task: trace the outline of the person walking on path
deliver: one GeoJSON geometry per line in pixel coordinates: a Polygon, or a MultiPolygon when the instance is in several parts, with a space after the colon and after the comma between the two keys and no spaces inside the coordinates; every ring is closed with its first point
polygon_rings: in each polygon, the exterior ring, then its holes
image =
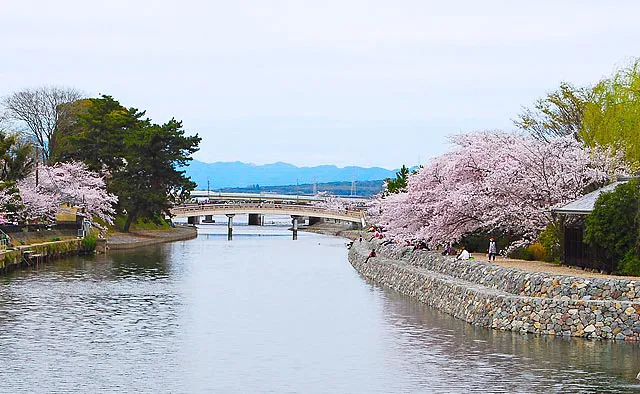
{"type": "Polygon", "coordinates": [[[490,262],[493,260],[495,262],[497,251],[496,243],[494,237],[492,236],[489,241],[488,254],[488,261],[490,262]]]}

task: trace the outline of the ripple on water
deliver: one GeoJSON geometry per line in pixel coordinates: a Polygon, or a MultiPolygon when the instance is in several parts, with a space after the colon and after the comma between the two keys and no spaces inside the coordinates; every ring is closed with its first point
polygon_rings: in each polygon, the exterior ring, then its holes
{"type": "Polygon", "coordinates": [[[91,392],[190,393],[195,392],[356,393],[493,392],[497,393],[566,392],[632,392],[640,388],[633,379],[639,369],[637,345],[521,335],[476,328],[362,279],[348,264],[343,239],[306,234],[293,243],[288,232],[271,228],[269,237],[254,234],[262,230],[237,227],[238,239],[228,243],[223,235],[224,227],[210,226],[195,240],[88,258],[76,258],[7,276],[0,286],[0,361],[4,367],[0,393],[91,392]]]}

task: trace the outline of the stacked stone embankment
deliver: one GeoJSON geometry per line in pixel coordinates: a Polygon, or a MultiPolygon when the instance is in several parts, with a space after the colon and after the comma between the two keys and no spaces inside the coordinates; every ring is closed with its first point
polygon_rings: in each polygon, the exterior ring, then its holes
{"type": "Polygon", "coordinates": [[[530,333],[637,341],[640,337],[640,281],[610,278],[585,278],[524,271],[479,261],[460,261],[452,257],[408,247],[400,247],[395,244],[383,245],[377,239],[370,242],[355,242],[349,252],[349,260],[356,270],[373,281],[415,298],[424,303],[472,324],[502,330],[530,333]],[[376,249],[378,256],[364,263],[372,247],[376,249]]]}
{"type": "Polygon", "coordinates": [[[0,252],[0,273],[5,273],[18,268],[35,265],[52,260],[76,254],[82,251],[85,247],[81,239],[72,239],[68,240],[54,241],[22,246],[18,246],[9,250],[4,250],[0,252]]]}

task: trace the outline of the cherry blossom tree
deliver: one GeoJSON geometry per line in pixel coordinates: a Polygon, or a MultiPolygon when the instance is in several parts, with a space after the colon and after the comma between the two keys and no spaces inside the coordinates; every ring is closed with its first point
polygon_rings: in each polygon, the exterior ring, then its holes
{"type": "Polygon", "coordinates": [[[315,196],[323,198],[321,199],[323,200],[314,202],[312,205],[322,208],[334,211],[338,211],[343,212],[347,209],[357,209],[357,202],[346,198],[341,198],[337,196],[331,195],[326,192],[320,192],[315,196]]]}
{"type": "Polygon", "coordinates": [[[52,166],[40,166],[26,177],[17,182],[18,187],[23,206],[22,213],[25,219],[53,219],[60,204],[69,203],[83,207],[86,215],[91,220],[94,216],[109,224],[113,224],[113,217],[115,213],[114,206],[117,202],[117,197],[107,192],[103,176],[89,170],[85,164],[80,162],[68,162],[66,163],[58,163],[52,166]]]}
{"type": "Polygon", "coordinates": [[[24,207],[22,203],[16,181],[5,181],[0,182],[0,224],[5,224],[16,219],[17,213],[22,211],[24,207]]]}
{"type": "Polygon", "coordinates": [[[458,240],[463,236],[478,231],[499,231],[520,237],[524,243],[533,241],[549,223],[555,224],[556,220],[551,212],[551,208],[579,197],[592,188],[605,184],[616,175],[626,170],[621,156],[599,148],[587,149],[572,137],[560,137],[543,141],[526,134],[495,131],[484,131],[451,136],[455,149],[434,159],[424,168],[409,177],[407,192],[379,199],[376,213],[374,207],[372,220],[385,227],[390,234],[395,237],[424,239],[435,245],[458,240]]]}

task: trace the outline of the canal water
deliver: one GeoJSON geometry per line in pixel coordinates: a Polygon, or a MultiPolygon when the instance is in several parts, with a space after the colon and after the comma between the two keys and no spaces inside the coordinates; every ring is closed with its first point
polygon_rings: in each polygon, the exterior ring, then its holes
{"type": "Polygon", "coordinates": [[[513,334],[474,327],[365,280],[348,263],[344,238],[302,233],[295,243],[285,227],[235,227],[234,240],[228,243],[223,225],[201,226],[198,239],[99,256],[73,258],[0,277],[0,393],[300,393],[557,392],[634,392],[640,387],[634,377],[640,369],[640,348],[634,344],[513,334]]]}

